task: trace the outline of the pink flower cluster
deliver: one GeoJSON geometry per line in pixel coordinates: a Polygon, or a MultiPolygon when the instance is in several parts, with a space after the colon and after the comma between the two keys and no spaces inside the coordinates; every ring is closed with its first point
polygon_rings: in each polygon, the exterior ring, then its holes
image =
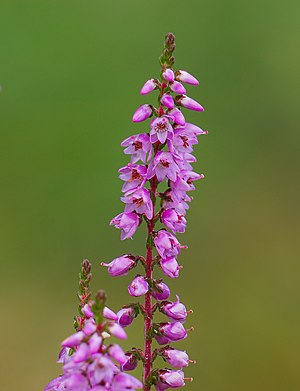
{"type": "Polygon", "coordinates": [[[126,338],[126,334],[122,327],[117,322],[118,316],[108,308],[104,306],[103,313],[104,320],[98,324],[95,319],[94,314],[90,307],[86,304],[82,309],[84,320],[82,324],[82,329],[64,340],[62,343],[62,349],[59,355],[58,363],[62,363],[63,374],[53,380],[46,386],[44,391],[120,391],[141,389],[143,386],[139,380],[132,376],[123,372],[122,366],[126,365],[128,359],[121,347],[117,344],[107,344],[106,342],[110,336],[114,336],[122,340],[126,338]]]}
{"type": "MultiPolygon", "coordinates": [[[[169,346],[156,350],[156,355],[160,355],[167,362],[176,369],[153,370],[152,365],[155,357],[149,357],[153,337],[161,346],[187,338],[187,331],[183,325],[186,320],[188,312],[177,296],[176,302],[169,301],[170,291],[167,285],[160,279],[153,277],[153,267],[158,264],[167,277],[178,278],[180,269],[177,258],[184,247],[179,242],[175,234],[185,232],[187,222],[185,216],[192,198],[188,193],[195,189],[194,182],[205,177],[193,171],[192,163],[196,161],[193,151],[194,145],[198,143],[197,136],[208,133],[195,125],[186,121],[181,109],[185,108],[200,112],[204,110],[198,102],[186,95],[186,90],[183,84],[198,85],[198,80],[188,72],[181,70],[173,71],[172,67],[174,60],[172,54],[175,48],[173,34],[167,34],[164,53],[161,59],[162,69],[162,80],[150,78],[142,87],[141,94],[145,95],[155,90],[159,92],[159,107],[149,104],[144,104],[137,109],[133,116],[133,122],[141,122],[153,116],[146,132],[131,136],[122,142],[125,154],[130,155],[130,163],[119,170],[121,179],[124,183],[122,189],[124,194],[121,200],[125,205],[125,210],[112,219],[111,224],[121,230],[121,240],[132,237],[144,219],[148,227],[147,250],[146,257],[125,254],[115,259],[109,264],[103,263],[111,276],[124,276],[141,262],[145,269],[145,275],[137,274],[128,287],[129,294],[134,297],[145,296],[145,303],[124,307],[119,313],[119,323],[125,327],[131,323],[140,311],[145,317],[145,334],[149,337],[145,342],[145,353],[139,356],[144,365],[144,390],[149,390],[154,383],[158,391],[183,386],[185,378],[181,369],[187,366],[190,361],[186,353],[175,349],[169,346]],[[168,322],[154,323],[153,316],[156,309],[168,317],[168,322]],[[164,225],[159,230],[154,229],[157,221],[164,225]],[[166,188],[158,190],[164,183],[166,188]],[[157,255],[151,254],[155,248],[157,255]],[[152,299],[157,299],[153,306],[152,299]]],[[[134,364],[126,366],[126,371],[136,367],[137,356],[134,357],[134,364]]]]}

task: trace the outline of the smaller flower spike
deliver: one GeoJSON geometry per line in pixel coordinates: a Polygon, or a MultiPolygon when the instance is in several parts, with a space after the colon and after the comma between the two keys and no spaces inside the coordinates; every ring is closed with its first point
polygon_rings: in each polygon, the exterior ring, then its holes
{"type": "Polygon", "coordinates": [[[137,275],[128,287],[128,291],[131,296],[138,297],[144,295],[148,292],[149,288],[148,284],[146,280],[143,276],[137,275]]]}
{"type": "Polygon", "coordinates": [[[199,85],[199,82],[194,76],[187,72],[182,70],[180,70],[176,72],[176,80],[189,84],[194,85],[199,85]]]}
{"type": "Polygon", "coordinates": [[[180,95],[175,98],[176,103],[181,106],[188,109],[201,112],[204,111],[204,108],[196,101],[189,97],[185,95],[180,95]]]}
{"type": "Polygon", "coordinates": [[[148,104],[144,104],[137,109],[133,116],[132,121],[135,122],[141,122],[152,116],[152,106],[148,104]]]}
{"type": "Polygon", "coordinates": [[[127,275],[130,270],[134,267],[136,266],[136,261],[134,256],[129,255],[125,254],[120,257],[116,258],[108,264],[102,262],[100,266],[104,266],[108,267],[108,271],[110,275],[114,277],[117,276],[122,276],[127,275]]]}
{"type": "Polygon", "coordinates": [[[157,80],[153,79],[149,79],[151,80],[146,81],[142,88],[140,92],[141,95],[145,95],[151,92],[156,89],[157,85],[157,80]]]}
{"type": "Polygon", "coordinates": [[[134,234],[140,223],[140,218],[137,214],[133,212],[128,212],[130,213],[122,213],[118,215],[113,219],[111,220],[110,225],[114,225],[117,228],[122,230],[121,235],[121,240],[124,240],[132,237],[134,234]]]}

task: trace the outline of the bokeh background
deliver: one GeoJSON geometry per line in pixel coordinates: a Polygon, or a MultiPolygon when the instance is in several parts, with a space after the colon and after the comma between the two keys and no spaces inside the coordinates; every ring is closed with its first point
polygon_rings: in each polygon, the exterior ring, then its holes
{"type": "MultiPolygon", "coordinates": [[[[146,78],[159,76],[158,60],[164,36],[170,30],[177,36],[176,65],[200,77],[200,88],[189,88],[188,93],[206,107],[205,113],[187,113],[188,118],[211,132],[208,137],[202,137],[196,151],[197,158],[196,171],[205,173],[206,179],[198,185],[188,217],[188,229],[181,241],[190,246],[179,259],[184,266],[180,279],[170,282],[171,287],[194,312],[187,323],[196,329],[187,340],[177,345],[187,349],[198,364],[187,369],[186,374],[195,378],[186,390],[227,391],[295,391],[300,389],[299,350],[300,346],[299,237],[299,81],[300,58],[299,49],[299,1],[253,0],[172,1],[34,0],[0,0],[0,82],[2,89],[0,96],[0,155],[1,319],[0,326],[1,346],[0,363],[1,389],[13,391],[41,390],[48,381],[59,373],[59,365],[55,363],[60,341],[72,331],[72,318],[76,310],[77,275],[82,258],[89,258],[94,264],[94,288],[101,286],[108,290],[110,307],[117,309],[128,300],[126,286],[131,276],[113,280],[98,266],[101,260],[108,261],[126,251],[143,252],[143,228],[134,241],[120,242],[117,230],[108,226],[109,219],[121,211],[121,183],[117,176],[117,169],[128,162],[119,144],[126,136],[148,129],[146,124],[132,125],[131,116],[137,107],[155,97],[143,98],[138,91],[146,78]]],[[[141,324],[138,320],[129,332],[128,347],[142,343],[141,324]]]]}

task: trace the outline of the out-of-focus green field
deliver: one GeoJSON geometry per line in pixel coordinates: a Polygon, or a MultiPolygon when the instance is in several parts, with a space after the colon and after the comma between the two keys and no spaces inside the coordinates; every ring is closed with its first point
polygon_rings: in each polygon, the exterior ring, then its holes
{"type": "MultiPolygon", "coordinates": [[[[144,252],[144,227],[132,241],[120,242],[117,230],[108,226],[109,219],[122,210],[120,181],[117,177],[117,169],[129,161],[118,144],[130,134],[147,131],[147,124],[131,124],[131,117],[136,108],[147,101],[154,102],[154,96],[140,97],[139,90],[144,81],[159,74],[158,62],[164,35],[170,30],[177,36],[176,65],[200,77],[200,88],[190,87],[187,92],[205,106],[205,113],[186,113],[188,119],[209,130],[209,137],[201,137],[196,153],[198,159],[196,170],[205,174],[207,179],[198,184],[188,216],[188,229],[181,241],[189,246],[179,260],[184,266],[180,279],[170,281],[170,286],[194,312],[187,323],[196,327],[188,339],[180,344],[198,364],[187,369],[186,374],[194,377],[194,382],[187,385],[186,390],[225,391],[296,391],[300,389],[299,350],[300,346],[299,253],[299,116],[299,19],[300,1],[257,0],[246,2],[235,0],[175,1],[29,0],[1,0],[0,9],[0,149],[1,283],[0,362],[1,390],[18,391],[42,390],[44,385],[59,372],[59,365],[55,363],[60,341],[72,331],[72,317],[76,310],[77,275],[82,257],[94,262],[94,287],[103,286],[108,292],[110,306],[116,310],[129,299],[125,289],[131,276],[113,280],[98,266],[101,260],[109,261],[123,252],[144,252]]],[[[129,332],[128,347],[142,343],[141,324],[138,320],[129,332]]]]}

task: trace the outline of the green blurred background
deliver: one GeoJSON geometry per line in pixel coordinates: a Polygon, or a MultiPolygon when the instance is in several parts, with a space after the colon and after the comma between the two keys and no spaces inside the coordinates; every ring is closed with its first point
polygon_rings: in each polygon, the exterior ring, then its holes
{"type": "MultiPolygon", "coordinates": [[[[139,105],[153,99],[139,96],[139,90],[146,78],[158,76],[159,69],[157,59],[161,52],[164,35],[170,30],[177,36],[176,65],[200,78],[200,88],[188,88],[188,93],[207,108],[203,114],[187,113],[188,119],[211,131],[209,137],[202,137],[196,151],[197,158],[196,171],[205,173],[206,179],[198,185],[188,217],[188,230],[181,240],[190,246],[179,259],[185,265],[180,279],[170,281],[170,286],[194,312],[187,323],[196,329],[187,340],[177,345],[187,349],[198,364],[187,369],[186,374],[196,379],[185,389],[213,391],[295,391],[300,389],[299,352],[300,348],[299,251],[299,81],[300,58],[299,49],[299,1],[259,0],[245,2],[238,0],[174,1],[28,0],[0,0],[0,82],[2,89],[0,96],[1,137],[0,141],[1,289],[0,357],[1,389],[12,391],[42,390],[44,385],[59,372],[59,365],[55,363],[60,341],[72,331],[72,317],[76,310],[77,275],[82,257],[94,262],[94,287],[102,286],[109,292],[109,305],[116,310],[128,300],[126,286],[131,278],[111,279],[99,266],[99,260],[108,261],[126,251],[143,252],[143,228],[132,241],[120,242],[118,231],[108,226],[109,219],[121,211],[121,183],[117,176],[117,169],[128,161],[119,144],[126,136],[147,130],[147,125],[131,124],[132,114],[139,105]]],[[[137,321],[129,331],[128,347],[142,342],[141,322],[137,321]]]]}

